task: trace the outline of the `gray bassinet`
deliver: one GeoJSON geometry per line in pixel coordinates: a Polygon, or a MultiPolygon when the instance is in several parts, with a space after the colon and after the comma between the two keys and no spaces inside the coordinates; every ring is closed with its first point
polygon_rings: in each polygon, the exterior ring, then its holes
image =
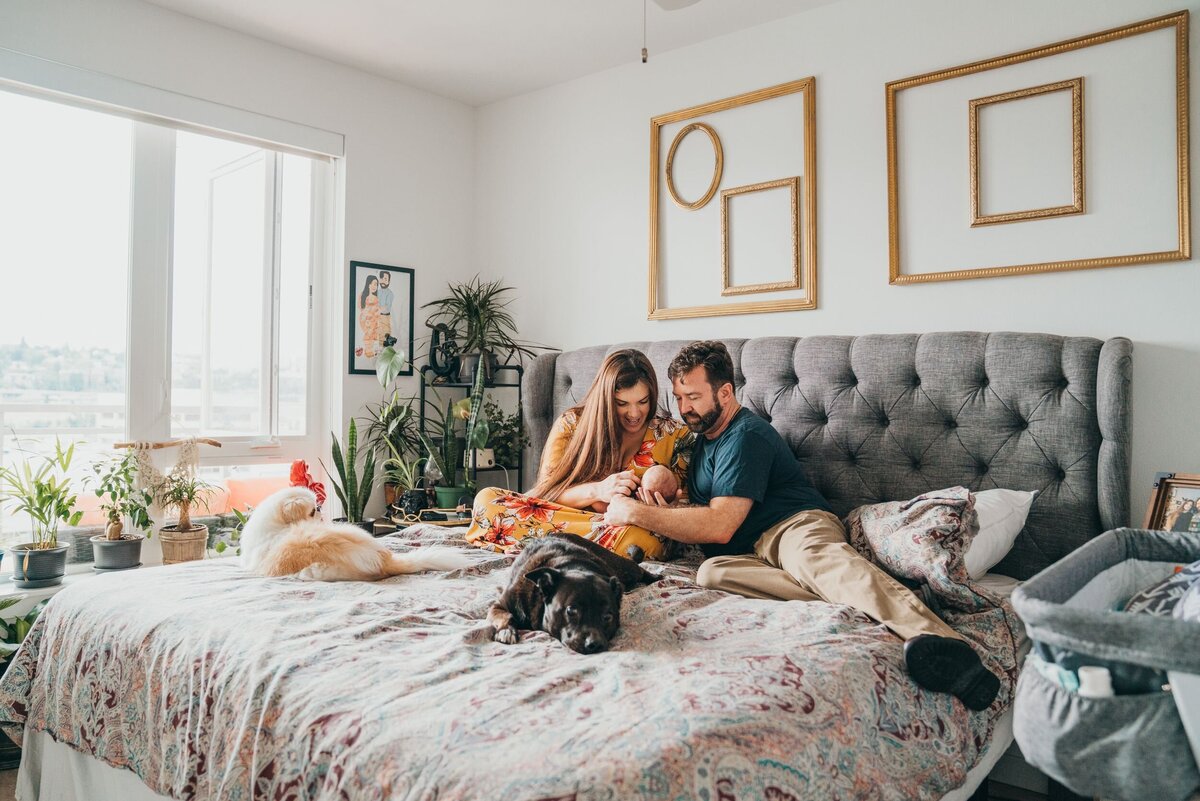
{"type": "Polygon", "coordinates": [[[1177,565],[1200,561],[1200,536],[1121,528],[1098,537],[1030,579],[1011,598],[1034,646],[1018,683],[1013,731],[1027,761],[1077,793],[1122,801],[1180,801],[1200,785],[1200,723],[1195,716],[1200,670],[1200,623],[1118,610],[1131,595],[1172,573],[1177,565]],[[1103,698],[1085,698],[1055,676],[1072,676],[1080,666],[1108,667],[1116,695],[1103,698]]]}

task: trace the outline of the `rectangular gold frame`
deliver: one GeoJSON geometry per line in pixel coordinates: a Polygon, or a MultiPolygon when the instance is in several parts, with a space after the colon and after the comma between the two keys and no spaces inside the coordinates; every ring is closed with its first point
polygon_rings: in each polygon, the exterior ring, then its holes
{"type": "Polygon", "coordinates": [[[801,288],[801,257],[799,224],[800,220],[799,211],[800,179],[798,175],[794,177],[731,188],[721,191],[721,232],[723,284],[721,296],[731,296],[761,292],[777,291],[801,288]],[[789,281],[773,282],[732,286],[730,282],[728,219],[729,199],[737,195],[774,189],[790,187],[790,212],[793,262],[793,278],[789,281]]]}
{"type": "Polygon", "coordinates": [[[895,285],[1110,267],[1123,265],[1147,264],[1190,259],[1190,176],[1188,138],[1188,34],[1189,12],[1184,11],[1004,56],[890,82],[885,86],[888,167],[889,241],[889,283],[895,285]],[[1176,28],[1176,107],[1178,186],[1177,220],[1178,228],[1178,244],[1175,250],[1096,258],[911,274],[901,273],[899,238],[898,163],[896,112],[896,96],[902,90],[1062,53],[1170,27],[1176,28]]]}
{"type": "Polygon", "coordinates": [[[1083,77],[1071,79],[975,99],[969,100],[969,144],[972,227],[995,224],[1017,222],[1083,213],[1085,209],[1084,180],[1083,85],[1083,77]],[[1073,202],[1069,205],[986,215],[980,213],[978,142],[978,109],[983,106],[1017,100],[1067,90],[1071,91],[1072,137],[1072,186],[1073,202]]]}
{"type": "Polygon", "coordinates": [[[650,219],[648,320],[660,320],[813,309],[817,307],[816,261],[816,121],[815,76],[805,78],[653,117],[650,122],[650,219]],[[660,152],[661,128],[665,125],[794,93],[802,93],[804,97],[804,175],[803,208],[802,276],[806,297],[800,298],[675,308],[663,308],[658,305],[659,255],[659,219],[661,159],[660,152]]]}

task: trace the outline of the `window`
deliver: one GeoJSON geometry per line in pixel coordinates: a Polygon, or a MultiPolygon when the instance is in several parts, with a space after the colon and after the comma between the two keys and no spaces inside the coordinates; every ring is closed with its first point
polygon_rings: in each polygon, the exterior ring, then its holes
{"type": "MultiPolygon", "coordinates": [[[[313,321],[313,266],[322,261],[330,164],[322,160],[0,90],[0,149],[20,157],[0,160],[0,458],[10,464],[52,449],[55,436],[80,442],[76,458],[77,477],[83,477],[94,458],[120,439],[162,439],[192,435],[220,438],[226,447],[203,452],[202,465],[215,476],[271,476],[296,457],[311,459],[320,451],[321,372],[315,369],[320,331],[313,321]]],[[[0,547],[28,535],[28,521],[0,514],[0,547]]],[[[88,511],[83,524],[100,524],[99,513],[88,511]]]]}
{"type": "Polygon", "coordinates": [[[309,305],[312,160],[204,136],[180,132],[177,137],[175,187],[171,434],[250,437],[260,442],[275,442],[280,435],[305,435],[309,305]]]}

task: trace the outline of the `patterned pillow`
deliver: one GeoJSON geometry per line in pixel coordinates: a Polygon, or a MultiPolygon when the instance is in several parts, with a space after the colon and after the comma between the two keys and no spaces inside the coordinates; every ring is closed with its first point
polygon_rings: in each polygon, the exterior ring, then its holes
{"type": "Polygon", "coordinates": [[[1191,586],[1200,580],[1200,560],[1187,566],[1163,580],[1135,594],[1125,605],[1124,611],[1170,617],[1191,586]]]}
{"type": "Polygon", "coordinates": [[[845,522],[851,544],[865,557],[896,577],[925,583],[942,604],[963,611],[975,611],[996,606],[1000,601],[991,592],[975,584],[968,574],[963,557],[978,529],[973,495],[966,488],[959,486],[920,495],[912,500],[863,506],[852,511],[845,522]]]}

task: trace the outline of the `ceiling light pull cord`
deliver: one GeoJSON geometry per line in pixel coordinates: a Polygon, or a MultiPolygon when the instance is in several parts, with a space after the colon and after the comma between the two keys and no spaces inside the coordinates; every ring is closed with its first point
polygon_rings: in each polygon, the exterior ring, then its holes
{"type": "Polygon", "coordinates": [[[641,52],[642,63],[647,63],[648,59],[648,51],[646,45],[646,8],[647,0],[643,0],[643,46],[641,52]]]}

